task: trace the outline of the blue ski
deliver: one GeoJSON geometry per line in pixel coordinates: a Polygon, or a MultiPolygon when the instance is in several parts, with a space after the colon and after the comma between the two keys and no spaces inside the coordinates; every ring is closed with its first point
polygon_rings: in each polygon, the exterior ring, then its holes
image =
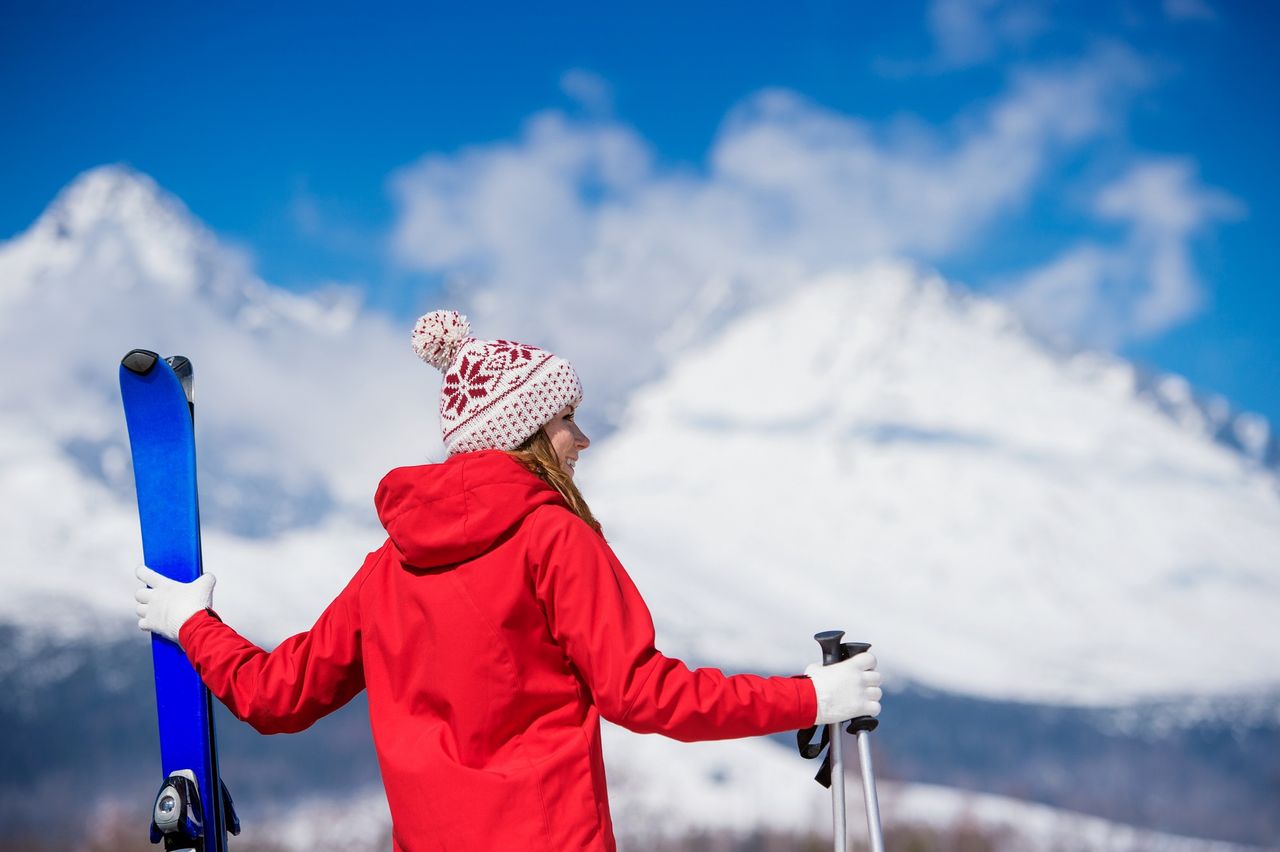
{"type": "MultiPolygon", "coordinates": [[[[173,579],[189,583],[202,574],[195,460],[191,364],[184,356],[163,359],[151,351],[134,349],[121,359],[120,384],[135,474],[145,565],[173,579]]],[[[177,644],[153,635],[152,644],[163,779],[153,810],[151,842],[164,842],[165,850],[195,850],[199,852],[227,852],[227,832],[239,834],[239,823],[219,775],[211,695],[177,644]]]]}

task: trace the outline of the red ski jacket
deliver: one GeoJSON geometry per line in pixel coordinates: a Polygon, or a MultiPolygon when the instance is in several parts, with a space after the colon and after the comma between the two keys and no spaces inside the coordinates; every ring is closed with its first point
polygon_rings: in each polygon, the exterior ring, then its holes
{"type": "Polygon", "coordinates": [[[263,733],[300,731],[367,688],[372,731],[393,821],[395,850],[614,850],[598,721],[600,716],[639,733],[657,733],[687,741],[755,736],[810,726],[817,715],[815,693],[808,678],[728,676],[715,669],[691,669],[655,650],[652,618],[631,580],[601,535],[568,510],[560,494],[503,452],[458,454],[443,464],[394,469],[380,483],[375,503],[390,539],[373,553],[309,631],[290,637],[269,654],[243,638],[207,610],[184,623],[179,641],[209,688],[235,715],[263,733]]]}

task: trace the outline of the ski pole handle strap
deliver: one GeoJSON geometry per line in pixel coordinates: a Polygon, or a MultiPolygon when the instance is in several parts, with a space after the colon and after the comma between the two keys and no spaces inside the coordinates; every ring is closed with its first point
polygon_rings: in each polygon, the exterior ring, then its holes
{"type": "Polygon", "coordinates": [[[797,731],[797,744],[800,755],[805,759],[816,759],[829,744],[829,725],[814,726],[797,731]],[[813,738],[821,727],[820,739],[816,744],[812,742],[813,738]]]}
{"type": "Polygon", "coordinates": [[[824,725],[807,728],[797,732],[797,743],[800,755],[806,759],[814,759],[823,754],[823,759],[815,776],[815,780],[824,787],[830,788],[831,782],[831,758],[829,746],[830,730],[831,726],[824,725]],[[821,735],[818,743],[814,744],[812,741],[820,726],[821,735]]]}
{"type": "MultiPolygon", "coordinates": [[[[800,755],[806,760],[818,758],[821,754],[823,758],[814,779],[824,787],[830,788],[831,782],[831,756],[829,747],[831,725],[824,725],[811,727],[797,731],[797,745],[800,755]],[[820,732],[819,742],[813,742],[815,736],[820,732]]],[[[879,725],[876,717],[864,716],[849,721],[847,731],[853,735],[861,731],[872,731],[879,725]]]]}

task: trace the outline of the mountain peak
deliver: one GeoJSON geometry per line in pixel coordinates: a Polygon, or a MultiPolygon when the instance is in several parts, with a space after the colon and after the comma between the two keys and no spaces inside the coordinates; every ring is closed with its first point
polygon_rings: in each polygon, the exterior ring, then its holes
{"type": "Polygon", "coordinates": [[[6,255],[14,252],[43,256],[55,266],[54,256],[78,255],[87,251],[97,259],[104,250],[117,257],[128,255],[136,261],[136,272],[172,285],[178,279],[189,278],[180,268],[217,249],[217,239],[178,198],[161,188],[154,179],[123,164],[108,164],[83,172],[61,191],[29,230],[1,249],[6,255]]]}
{"type": "Polygon", "coordinates": [[[149,225],[199,227],[185,206],[177,198],[162,190],[151,177],[122,164],[110,164],[93,168],[79,175],[61,192],[36,223],[34,230],[51,230],[57,239],[68,239],[86,235],[105,222],[130,222],[149,225]]]}
{"type": "Polygon", "coordinates": [[[219,244],[215,236],[175,197],[163,190],[153,179],[124,165],[106,165],[84,172],[65,188],[27,231],[0,246],[0,303],[19,301],[33,293],[51,288],[66,291],[129,291],[139,287],[182,297],[204,291],[219,301],[233,300],[256,280],[240,254],[219,244]]]}
{"type": "Polygon", "coordinates": [[[179,200],[147,175],[120,163],[88,169],[65,187],[28,230],[0,246],[0,308],[54,301],[82,304],[95,298],[140,309],[144,305],[201,306],[248,328],[269,327],[281,322],[335,332],[350,325],[360,304],[354,292],[334,286],[312,295],[298,295],[269,286],[254,272],[251,257],[241,249],[224,243],[179,200]]]}

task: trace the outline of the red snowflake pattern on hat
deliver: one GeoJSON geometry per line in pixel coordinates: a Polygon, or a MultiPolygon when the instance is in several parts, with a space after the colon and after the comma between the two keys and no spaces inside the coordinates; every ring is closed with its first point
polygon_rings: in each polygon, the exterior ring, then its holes
{"type": "Polygon", "coordinates": [[[534,353],[541,351],[531,346],[510,341],[499,339],[494,341],[490,349],[490,357],[495,358],[495,363],[500,364],[503,369],[517,366],[522,362],[531,362],[534,358],[534,353]]]}
{"type": "Polygon", "coordinates": [[[457,369],[447,374],[442,387],[442,413],[451,412],[458,416],[462,416],[470,402],[483,399],[488,395],[490,386],[497,378],[497,373],[485,371],[485,360],[460,357],[457,369]]]}

